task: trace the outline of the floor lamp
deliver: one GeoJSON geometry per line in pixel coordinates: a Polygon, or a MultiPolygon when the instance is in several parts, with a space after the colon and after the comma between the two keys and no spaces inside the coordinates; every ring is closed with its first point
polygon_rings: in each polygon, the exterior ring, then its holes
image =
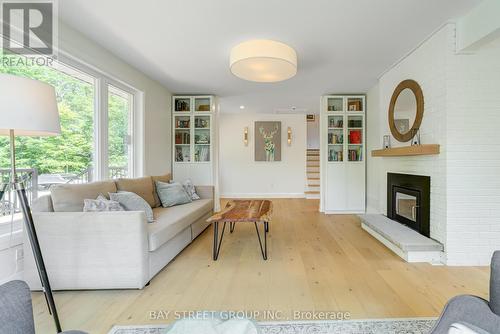
{"type": "Polygon", "coordinates": [[[9,188],[16,191],[22,209],[26,231],[28,235],[44,293],[58,333],[62,332],[50,284],[36,232],[23,181],[18,179],[16,172],[15,145],[15,136],[54,136],[60,134],[60,124],[54,87],[38,81],[6,74],[0,74],[0,135],[6,135],[10,137],[10,146],[11,168],[9,188]]]}

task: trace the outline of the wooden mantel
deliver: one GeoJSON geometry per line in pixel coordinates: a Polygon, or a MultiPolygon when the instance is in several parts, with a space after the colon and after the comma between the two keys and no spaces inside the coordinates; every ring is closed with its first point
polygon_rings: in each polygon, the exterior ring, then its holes
{"type": "Polygon", "coordinates": [[[390,148],[386,149],[372,150],[370,154],[374,157],[389,157],[406,156],[429,155],[434,155],[440,153],[440,144],[422,144],[424,145],[419,145],[400,147],[390,148]]]}

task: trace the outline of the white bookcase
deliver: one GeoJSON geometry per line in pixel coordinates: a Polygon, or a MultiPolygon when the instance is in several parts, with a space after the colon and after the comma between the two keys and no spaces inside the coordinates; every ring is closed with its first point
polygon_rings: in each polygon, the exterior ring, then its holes
{"type": "Polygon", "coordinates": [[[323,213],[364,213],[366,204],[366,131],[365,127],[366,99],[364,95],[328,95],[321,98],[320,138],[321,144],[321,195],[320,208],[323,213]]]}
{"type": "Polygon", "coordinates": [[[173,180],[182,181],[189,178],[197,185],[215,185],[216,175],[215,176],[216,166],[216,139],[217,114],[216,97],[211,95],[189,96],[179,96],[177,95],[172,97],[172,103],[173,117],[172,124],[173,180]]]}

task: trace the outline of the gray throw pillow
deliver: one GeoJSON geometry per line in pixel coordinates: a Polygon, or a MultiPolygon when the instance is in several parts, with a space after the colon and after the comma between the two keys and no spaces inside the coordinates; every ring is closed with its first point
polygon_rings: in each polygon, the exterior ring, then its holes
{"type": "Polygon", "coordinates": [[[97,199],[84,199],[84,203],[83,212],[95,212],[116,211],[124,211],[123,207],[121,206],[119,202],[113,200],[109,200],[102,195],[98,195],[97,199]]]}
{"type": "Polygon", "coordinates": [[[141,211],[145,212],[148,223],[154,222],[153,211],[150,205],[141,197],[133,192],[120,191],[116,193],[109,193],[110,199],[119,202],[123,208],[127,211],[141,211]]]}
{"type": "Polygon", "coordinates": [[[177,205],[184,204],[192,202],[191,196],[189,195],[181,184],[176,182],[171,183],[167,183],[156,181],[156,185],[157,193],[159,197],[163,207],[169,207],[177,205]]]}
{"type": "Polygon", "coordinates": [[[196,191],[195,187],[190,179],[188,179],[184,181],[182,185],[183,186],[185,190],[190,196],[192,200],[199,200],[200,198],[196,191]]]}

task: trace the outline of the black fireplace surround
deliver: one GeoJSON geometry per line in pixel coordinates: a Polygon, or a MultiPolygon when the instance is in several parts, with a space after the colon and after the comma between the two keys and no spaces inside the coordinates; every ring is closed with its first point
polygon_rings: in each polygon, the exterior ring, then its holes
{"type": "Polygon", "coordinates": [[[430,177],[417,175],[392,173],[387,173],[387,217],[409,227],[427,237],[430,237],[430,177]]]}

